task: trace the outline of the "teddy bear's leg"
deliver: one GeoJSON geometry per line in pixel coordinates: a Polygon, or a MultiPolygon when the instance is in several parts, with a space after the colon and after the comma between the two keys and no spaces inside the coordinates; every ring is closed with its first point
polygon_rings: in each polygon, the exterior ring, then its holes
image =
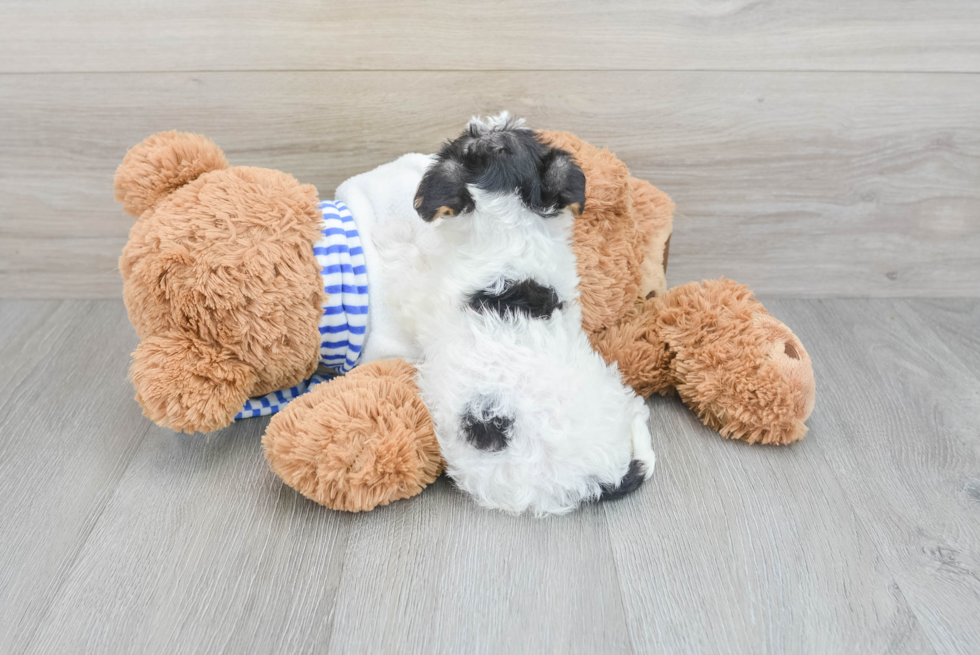
{"type": "Polygon", "coordinates": [[[636,393],[645,398],[656,393],[666,394],[673,386],[674,379],[670,364],[674,355],[661,335],[662,327],[657,320],[656,299],[637,306],[628,313],[621,323],[590,335],[591,346],[608,362],[617,364],[625,384],[633,388],[636,393]]]}
{"type": "Polygon", "coordinates": [[[811,361],[803,345],[788,327],[773,317],[745,286],[724,279],[686,284],[669,290],[656,310],[662,336],[674,354],[671,364],[675,386],[680,396],[706,424],[716,429],[725,437],[742,439],[750,443],[785,444],[801,439],[807,431],[805,422],[814,407],[815,385],[811,361]]]}
{"type": "Polygon", "coordinates": [[[438,477],[444,466],[431,418],[415,383],[415,369],[402,359],[371,362],[358,367],[346,375],[317,386],[307,394],[291,402],[284,410],[273,417],[263,438],[265,454],[271,468],[284,482],[312,500],[334,510],[364,511],[415,495],[438,477]]]}
{"type": "Polygon", "coordinates": [[[207,432],[227,426],[241,409],[255,383],[256,375],[253,369],[223,349],[182,333],[167,333],[145,339],[133,353],[130,375],[137,393],[136,398],[143,408],[144,414],[158,424],[183,432],[207,432]]]}
{"type": "Polygon", "coordinates": [[[594,337],[594,345],[608,361],[617,361],[626,382],[641,395],[668,392],[672,386],[706,424],[718,430],[725,437],[741,439],[751,443],[786,444],[802,438],[807,430],[805,422],[814,407],[815,387],[811,361],[805,349],[790,329],[767,312],[746,287],[727,279],[686,284],[669,290],[663,297],[647,300],[620,325],[594,337]]]}

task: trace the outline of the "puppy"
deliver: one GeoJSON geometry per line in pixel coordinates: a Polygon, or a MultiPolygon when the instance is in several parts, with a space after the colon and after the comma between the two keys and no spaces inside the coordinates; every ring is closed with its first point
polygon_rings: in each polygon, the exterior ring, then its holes
{"type": "Polygon", "coordinates": [[[517,513],[529,510],[538,515],[568,513],[583,502],[620,497],[635,489],[652,474],[655,457],[651,446],[646,403],[622,383],[618,371],[594,352],[583,329],[577,287],[576,263],[570,242],[573,218],[585,207],[585,177],[567,152],[542,145],[524,124],[505,113],[486,120],[473,119],[461,136],[442,147],[420,182],[414,204],[422,220],[434,223],[446,245],[439,260],[430,262],[432,279],[423,287],[432,290],[425,302],[416,303],[414,320],[423,354],[419,369],[419,387],[432,415],[449,475],[482,505],[517,513]]]}

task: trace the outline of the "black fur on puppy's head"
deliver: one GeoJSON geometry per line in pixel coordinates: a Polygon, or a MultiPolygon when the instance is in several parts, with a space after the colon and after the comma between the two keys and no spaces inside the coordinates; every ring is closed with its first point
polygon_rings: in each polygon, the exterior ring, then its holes
{"type": "Polygon", "coordinates": [[[525,127],[523,119],[512,119],[506,111],[499,115],[485,120],[473,118],[460,136],[444,145],[423,177],[416,194],[414,205],[421,218],[427,222],[445,216],[456,216],[474,210],[474,201],[466,186],[471,185],[488,192],[516,192],[525,206],[543,217],[550,217],[567,208],[577,215],[585,208],[585,176],[568,152],[542,144],[533,131],[525,127]]]}

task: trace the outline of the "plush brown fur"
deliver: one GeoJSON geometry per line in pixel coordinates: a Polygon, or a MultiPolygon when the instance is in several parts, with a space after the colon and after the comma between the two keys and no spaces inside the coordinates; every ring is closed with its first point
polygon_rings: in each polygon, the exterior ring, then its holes
{"type": "Polygon", "coordinates": [[[288,484],[310,499],[334,509],[362,511],[415,495],[438,477],[444,466],[431,419],[414,382],[415,369],[402,359],[374,362],[358,367],[342,378],[317,386],[309,393],[290,403],[286,410],[274,416],[263,439],[267,459],[272,469],[288,484]]]}
{"type": "Polygon", "coordinates": [[[606,150],[599,150],[567,132],[540,132],[542,139],[572,153],[586,174],[586,209],[575,222],[573,246],[577,257],[584,325],[595,348],[608,361],[617,363],[625,381],[643,396],[674,391],[709,425],[725,436],[760,443],[785,444],[802,438],[813,406],[814,388],[811,363],[805,349],[789,329],[770,315],[745,287],[728,280],[688,284],[666,291],[665,271],[674,205],[667,196],[648,183],[629,176],[626,166],[606,150]]]}
{"type": "Polygon", "coordinates": [[[202,137],[171,132],[151,137],[129,151],[115,177],[116,195],[137,218],[118,264],[124,280],[124,298],[131,321],[142,341],[133,356],[131,376],[146,415],[157,423],[187,432],[216,430],[228,424],[248,397],[290,387],[309,377],[316,368],[320,341],[317,325],[324,297],[319,269],[312,252],[320,221],[315,188],[276,170],[228,166],[219,148],[202,137]]]}
{"type": "Polygon", "coordinates": [[[666,274],[670,236],[672,231],[674,204],[668,196],[648,182],[630,177],[630,188],[634,218],[639,234],[638,251],[643,255],[640,265],[641,280],[638,296],[643,299],[661,296],[667,291],[666,274]]]}
{"type": "Polygon", "coordinates": [[[647,300],[629,313],[619,325],[592,335],[593,346],[609,361],[617,361],[626,381],[641,395],[666,394],[673,389],[705,422],[726,437],[742,439],[750,443],[783,444],[798,440],[808,431],[804,422],[813,409],[814,385],[810,358],[800,342],[787,327],[772,317],[745,287],[730,280],[686,284],[669,290],[663,297],[647,300]]]}
{"type": "MultiPolygon", "coordinates": [[[[153,136],[131,150],[116,174],[116,197],[137,220],[120,260],[126,306],[142,342],[134,354],[131,375],[145,414],[157,423],[188,432],[213,430],[228,425],[247,397],[294,385],[316,369],[319,338],[317,323],[324,296],[312,249],[320,219],[315,189],[274,170],[229,167],[218,147],[203,137],[172,132],[153,136]]],[[[671,199],[648,183],[631,177],[626,166],[606,150],[598,150],[569,133],[541,132],[542,139],[571,152],[586,173],[586,207],[575,223],[573,242],[578,261],[584,325],[597,351],[618,366],[626,382],[642,395],[676,392],[705,422],[728,437],[763,443],[788,443],[803,437],[814,400],[813,370],[806,351],[792,332],[769,314],[745,287],[723,280],[666,289],[665,274],[673,211],[671,199]]],[[[296,400],[273,418],[262,441],[271,467],[284,481],[315,501],[335,509],[361,511],[417,494],[443,470],[431,420],[414,383],[414,369],[401,359],[364,365],[296,400]]]]}

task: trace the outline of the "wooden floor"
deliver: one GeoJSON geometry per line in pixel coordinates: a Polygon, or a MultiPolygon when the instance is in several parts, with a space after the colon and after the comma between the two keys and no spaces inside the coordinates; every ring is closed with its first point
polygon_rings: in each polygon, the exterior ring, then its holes
{"type": "Polygon", "coordinates": [[[617,653],[621,652],[856,653],[977,653],[980,636],[980,300],[802,300],[768,301],[769,310],[795,328],[814,359],[819,395],[807,438],[791,448],[759,447],[721,440],[674,399],[652,399],[657,470],[650,482],[621,502],[591,506],[564,518],[537,520],[480,510],[443,478],[416,498],[361,515],[331,512],[300,497],[270,473],[261,455],[260,436],[268,420],[250,419],[207,437],[176,435],[143,419],[125,377],[135,336],[118,301],[0,301],[0,653],[617,653]]]}

